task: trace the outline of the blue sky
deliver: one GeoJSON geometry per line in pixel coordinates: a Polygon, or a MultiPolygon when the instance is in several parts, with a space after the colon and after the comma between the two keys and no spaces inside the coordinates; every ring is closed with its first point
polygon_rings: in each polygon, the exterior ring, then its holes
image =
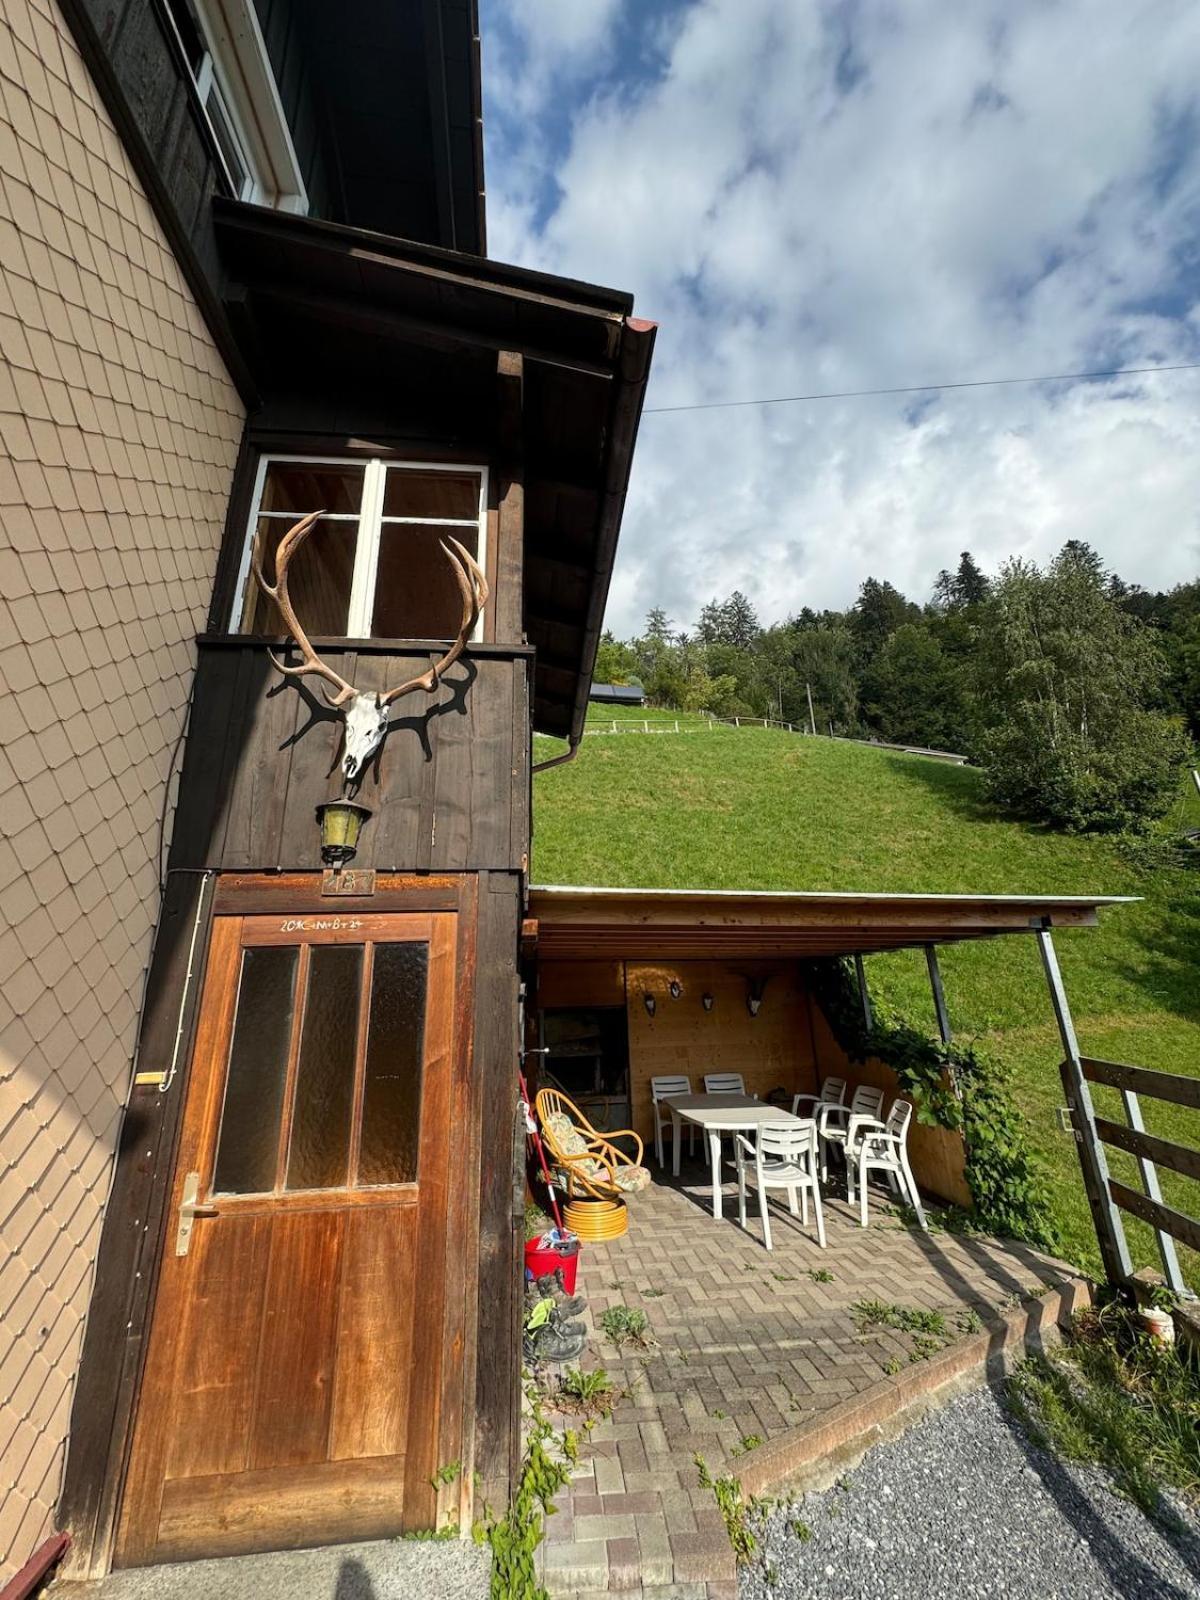
{"type": "MultiPolygon", "coordinates": [[[[489,245],[493,256],[626,289],[661,327],[648,406],[1200,360],[1200,24],[1186,0],[967,0],[851,0],[838,4],[738,0],[482,0],[489,245]]],[[[846,605],[870,573],[925,599],[937,572],[969,547],[986,568],[1013,554],[1044,559],[1070,537],[1087,538],[1123,576],[1157,588],[1200,574],[1200,373],[645,417],[607,620],[629,634],[654,603],[689,625],[707,599],[742,587],[769,622],[803,606],[846,605]]]]}

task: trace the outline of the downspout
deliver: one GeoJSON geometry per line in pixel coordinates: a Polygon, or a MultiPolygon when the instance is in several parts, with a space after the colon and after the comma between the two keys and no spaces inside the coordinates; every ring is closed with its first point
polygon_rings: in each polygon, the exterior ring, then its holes
{"type": "Polygon", "coordinates": [[[578,753],[581,742],[580,737],[573,737],[570,742],[568,752],[533,765],[530,771],[534,774],[572,762],[578,753]]]}

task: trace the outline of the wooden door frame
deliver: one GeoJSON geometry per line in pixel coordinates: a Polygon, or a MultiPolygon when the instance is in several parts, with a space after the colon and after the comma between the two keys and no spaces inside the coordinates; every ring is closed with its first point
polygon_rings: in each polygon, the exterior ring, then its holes
{"type": "Polygon", "coordinates": [[[474,1000],[479,889],[478,874],[378,874],[373,896],[323,897],[320,873],[168,873],[137,1049],[138,1074],[167,1065],[179,1041],[177,1072],[164,1093],[156,1083],[133,1083],[124,1115],[109,1201],[105,1215],[74,1398],[58,1523],[73,1539],[63,1576],[98,1577],[110,1569],[162,1257],[172,1223],[169,1208],[214,916],[447,910],[458,914],[454,1010],[453,1115],[468,1131],[460,1183],[452,1186],[448,1236],[465,1242],[463,1260],[449,1275],[443,1334],[453,1339],[446,1364],[464,1398],[458,1414],[463,1439],[463,1471],[458,1482],[438,1491],[439,1518],[458,1508],[461,1525],[469,1527],[473,1502],[472,1471],[467,1466],[473,1433],[478,1277],[473,1265],[478,1253],[481,1083],[475,1069],[474,1000]]]}

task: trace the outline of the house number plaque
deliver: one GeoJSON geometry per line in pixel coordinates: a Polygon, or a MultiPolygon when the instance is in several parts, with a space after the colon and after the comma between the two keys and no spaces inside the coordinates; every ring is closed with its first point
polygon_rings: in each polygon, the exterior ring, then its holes
{"type": "Polygon", "coordinates": [[[323,873],[321,893],[326,896],[335,896],[340,895],[363,896],[373,895],[375,891],[375,869],[328,869],[323,873]]]}

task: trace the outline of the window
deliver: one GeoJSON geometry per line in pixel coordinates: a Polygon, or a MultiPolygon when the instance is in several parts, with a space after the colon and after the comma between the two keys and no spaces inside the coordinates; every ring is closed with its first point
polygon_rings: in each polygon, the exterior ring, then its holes
{"type": "Polygon", "coordinates": [[[448,534],[459,541],[482,567],[485,563],[487,473],[485,467],[371,460],[359,461],[298,457],[264,457],[260,463],[232,626],[237,631],[275,636],[286,631],[273,603],[262,594],[249,568],[252,542],[258,540],[264,574],[273,582],[275,553],[282,535],[302,516],[321,509],[326,513],[292,560],[288,590],[300,621],[313,637],[454,638],[461,623],[461,597],[453,572],[439,545],[448,534]]]}
{"type": "Polygon", "coordinates": [[[237,198],[302,213],[308,209],[306,190],[252,0],[166,0],[166,6],[231,193],[237,198]]]}

